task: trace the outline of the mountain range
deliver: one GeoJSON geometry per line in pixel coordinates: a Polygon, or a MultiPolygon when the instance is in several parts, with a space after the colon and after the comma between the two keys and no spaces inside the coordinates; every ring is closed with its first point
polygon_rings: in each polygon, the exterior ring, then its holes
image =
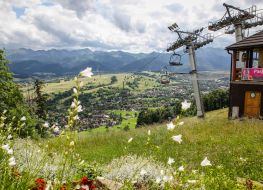
{"type": "MultiPolygon", "coordinates": [[[[18,77],[25,77],[37,75],[54,75],[56,76],[76,74],[87,67],[92,67],[94,72],[105,72],[109,73],[118,72],[136,72],[149,70],[154,71],[167,70],[177,72],[190,72],[190,65],[188,59],[188,55],[182,52],[178,52],[182,54],[181,61],[183,65],[179,67],[172,67],[168,66],[171,55],[171,53],[162,53],[158,52],[146,53],[132,53],[121,51],[113,51],[109,52],[99,51],[91,51],[90,49],[68,50],[63,49],[39,50],[35,50],[22,48],[20,49],[13,49],[6,50],[7,58],[12,62],[9,66],[11,71],[18,77]],[[168,68],[164,69],[166,65],[168,68]]],[[[202,71],[222,71],[229,70],[230,66],[230,57],[225,50],[218,48],[204,48],[196,51],[198,69],[202,71]]]]}

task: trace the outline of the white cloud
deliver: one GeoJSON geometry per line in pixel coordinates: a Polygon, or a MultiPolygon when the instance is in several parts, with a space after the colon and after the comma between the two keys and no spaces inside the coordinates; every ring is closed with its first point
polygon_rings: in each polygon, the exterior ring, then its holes
{"type": "MultiPolygon", "coordinates": [[[[137,52],[158,51],[165,50],[168,44],[176,39],[176,35],[171,33],[166,27],[175,22],[183,29],[191,30],[203,26],[207,26],[208,21],[215,20],[221,18],[224,13],[223,0],[205,0],[188,0],[184,1],[176,0],[99,0],[80,0],[82,1],[70,0],[1,0],[0,3],[0,17],[5,19],[0,19],[0,47],[13,48],[18,48],[23,47],[37,49],[62,48],[81,48],[88,47],[92,49],[109,50],[123,50],[137,52]],[[24,8],[23,14],[18,17],[14,8],[24,8]]],[[[237,5],[243,8],[249,7],[251,3],[257,4],[259,8],[263,8],[263,2],[256,0],[227,0],[226,2],[230,4],[237,5]]],[[[217,39],[209,46],[219,47],[223,47],[234,41],[233,36],[225,36],[217,39]]],[[[215,35],[219,35],[218,31],[215,35]]]]}

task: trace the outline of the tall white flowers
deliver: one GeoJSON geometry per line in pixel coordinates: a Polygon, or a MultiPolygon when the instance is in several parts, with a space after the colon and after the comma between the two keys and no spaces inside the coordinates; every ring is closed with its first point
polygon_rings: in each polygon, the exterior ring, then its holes
{"type": "Polygon", "coordinates": [[[201,161],[201,166],[205,167],[206,166],[211,166],[212,165],[210,161],[209,161],[207,157],[206,156],[202,162],[201,161]]]}
{"type": "Polygon", "coordinates": [[[172,136],[172,140],[178,142],[180,145],[182,141],[182,135],[181,134],[179,135],[172,136]]]}
{"type": "Polygon", "coordinates": [[[128,141],[128,143],[131,143],[133,140],[133,138],[130,138],[128,141]]]}
{"type": "Polygon", "coordinates": [[[16,162],[14,157],[11,157],[9,160],[9,166],[13,167],[14,166],[16,165],[16,162]]]}
{"type": "Polygon", "coordinates": [[[167,161],[168,165],[171,165],[175,162],[173,158],[169,157],[168,162],[167,161]]]}
{"type": "Polygon", "coordinates": [[[174,130],[175,126],[173,123],[174,122],[171,122],[167,124],[167,130],[171,131],[174,130]]]}
{"type": "Polygon", "coordinates": [[[92,70],[92,68],[88,67],[86,69],[80,72],[80,75],[86,77],[91,77],[93,75],[92,70]]]}

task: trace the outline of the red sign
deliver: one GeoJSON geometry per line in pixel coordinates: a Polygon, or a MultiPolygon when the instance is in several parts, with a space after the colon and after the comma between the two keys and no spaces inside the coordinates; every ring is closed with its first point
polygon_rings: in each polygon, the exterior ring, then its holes
{"type": "Polygon", "coordinates": [[[242,71],[242,80],[252,80],[263,81],[263,68],[243,68],[242,71]]]}

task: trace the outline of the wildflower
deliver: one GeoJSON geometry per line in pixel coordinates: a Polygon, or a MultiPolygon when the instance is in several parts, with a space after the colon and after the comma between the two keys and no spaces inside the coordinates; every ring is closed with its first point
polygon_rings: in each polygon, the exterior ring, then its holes
{"type": "Polygon", "coordinates": [[[158,185],[161,181],[161,177],[156,177],[155,183],[156,182],[158,185]]]}
{"type": "Polygon", "coordinates": [[[175,127],[176,126],[172,123],[174,122],[169,122],[171,123],[167,124],[167,130],[168,130],[172,131],[175,127]]]}
{"type": "Polygon", "coordinates": [[[184,166],[180,166],[178,169],[178,171],[182,172],[183,170],[184,172],[184,166]]]}
{"type": "Polygon", "coordinates": [[[175,162],[173,158],[169,157],[168,161],[168,165],[171,165],[175,162]]]}
{"type": "Polygon", "coordinates": [[[180,126],[184,125],[184,122],[182,121],[183,122],[179,122],[178,125],[180,126]]]}
{"type": "Polygon", "coordinates": [[[180,145],[182,141],[182,135],[180,134],[181,135],[172,136],[172,140],[173,140],[179,143],[180,145]]]}
{"type": "Polygon", "coordinates": [[[74,115],[74,120],[79,120],[79,116],[77,114],[75,117],[74,115]]]}
{"type": "Polygon", "coordinates": [[[11,155],[13,154],[13,149],[10,149],[6,152],[11,155]]]}
{"type": "Polygon", "coordinates": [[[245,158],[240,157],[240,159],[242,162],[246,162],[248,160],[245,158]]]}
{"type": "Polygon", "coordinates": [[[151,133],[151,130],[148,130],[148,134],[150,137],[151,133]]]}
{"type": "Polygon", "coordinates": [[[164,170],[161,170],[160,173],[162,175],[164,175],[164,170]]]}
{"type": "Polygon", "coordinates": [[[3,145],[2,148],[3,149],[7,151],[11,148],[10,147],[7,143],[6,145],[3,145]]]}
{"type": "Polygon", "coordinates": [[[19,120],[24,121],[26,121],[26,117],[24,116],[19,120]]]}
{"type": "Polygon", "coordinates": [[[133,140],[133,138],[130,138],[128,141],[128,143],[132,142],[133,140]]]}
{"type": "Polygon", "coordinates": [[[13,138],[12,135],[9,134],[7,137],[8,141],[9,140],[13,138]]]}
{"type": "Polygon", "coordinates": [[[74,101],[72,102],[70,107],[73,108],[77,107],[76,106],[75,102],[74,101]]]}
{"type": "Polygon", "coordinates": [[[183,100],[185,101],[181,103],[182,107],[182,110],[186,110],[190,108],[191,106],[191,102],[187,102],[187,100],[183,100]]]}
{"type": "Polygon", "coordinates": [[[11,157],[9,160],[9,166],[13,167],[14,166],[16,165],[16,162],[14,157],[11,157]]]}
{"type": "Polygon", "coordinates": [[[194,184],[198,181],[196,180],[187,180],[187,182],[191,184],[194,184]]]}
{"type": "Polygon", "coordinates": [[[70,144],[70,146],[74,146],[74,141],[71,141],[70,144]]]}
{"type": "Polygon", "coordinates": [[[173,180],[173,177],[171,176],[164,176],[163,179],[164,182],[168,182],[173,180]]]}
{"type": "Polygon", "coordinates": [[[211,163],[207,158],[206,156],[202,162],[201,161],[201,166],[205,167],[206,166],[211,166],[212,164],[211,163]]]}
{"type": "Polygon", "coordinates": [[[80,87],[84,87],[82,86],[84,85],[82,81],[81,81],[79,85],[80,87]]]}
{"type": "Polygon", "coordinates": [[[74,95],[75,94],[79,93],[78,92],[76,88],[73,88],[74,95]]]}
{"type": "Polygon", "coordinates": [[[80,75],[86,77],[90,77],[94,74],[90,71],[92,71],[92,68],[88,67],[86,69],[80,72],[80,75]]]}
{"type": "Polygon", "coordinates": [[[48,128],[49,127],[49,123],[47,122],[46,121],[43,125],[44,128],[48,128]]]}
{"type": "Polygon", "coordinates": [[[83,160],[79,163],[80,165],[84,164],[84,160],[83,160]]]}
{"type": "Polygon", "coordinates": [[[77,108],[77,112],[82,112],[83,110],[82,111],[82,106],[80,104],[77,108]]]}
{"type": "Polygon", "coordinates": [[[147,174],[147,171],[143,169],[140,171],[140,175],[143,176],[147,174]]]}
{"type": "Polygon", "coordinates": [[[43,178],[39,178],[35,180],[36,186],[37,184],[37,189],[40,190],[45,190],[46,188],[46,183],[44,179],[43,178]]]}
{"type": "Polygon", "coordinates": [[[53,130],[54,133],[59,133],[59,128],[56,126],[53,130]]]}

